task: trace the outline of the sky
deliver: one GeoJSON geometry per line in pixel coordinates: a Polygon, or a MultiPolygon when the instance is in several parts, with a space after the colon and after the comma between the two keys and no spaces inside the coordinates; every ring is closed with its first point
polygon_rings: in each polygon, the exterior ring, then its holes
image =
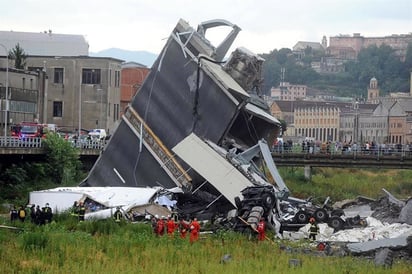
{"type": "MultiPolygon", "coordinates": [[[[231,48],[244,47],[255,53],[268,53],[274,49],[291,48],[299,41],[321,42],[324,35],[329,40],[331,36],[360,34],[366,37],[378,37],[396,34],[412,34],[412,0],[404,0],[269,0],[160,0],[67,0],[63,1],[49,0],[0,0],[0,31],[42,32],[50,30],[54,33],[84,35],[89,45],[89,52],[96,52],[110,48],[145,51],[159,54],[171,32],[179,20],[183,19],[196,29],[199,23],[213,19],[225,19],[242,28],[231,48]]],[[[206,31],[206,37],[217,47],[231,29],[227,27],[220,27],[206,31]]]]}

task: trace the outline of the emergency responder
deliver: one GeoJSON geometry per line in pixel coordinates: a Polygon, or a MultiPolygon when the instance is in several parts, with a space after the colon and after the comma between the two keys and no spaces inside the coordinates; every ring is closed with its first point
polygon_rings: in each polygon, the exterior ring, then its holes
{"type": "Polygon", "coordinates": [[[17,207],[13,205],[10,210],[10,221],[13,222],[18,219],[18,212],[16,208],[17,207]]]}
{"type": "Polygon", "coordinates": [[[117,207],[115,212],[114,213],[113,217],[116,223],[120,223],[122,218],[123,218],[123,215],[120,210],[120,207],[117,207]]]}
{"type": "Polygon", "coordinates": [[[74,201],[73,205],[70,210],[70,215],[78,218],[79,204],[77,201],[74,201]]]}
{"type": "Polygon", "coordinates": [[[26,217],[26,213],[25,209],[23,205],[21,205],[18,211],[18,217],[21,222],[24,222],[26,217]]]}
{"type": "Polygon", "coordinates": [[[83,202],[80,202],[78,210],[78,214],[79,222],[81,222],[85,220],[85,217],[86,209],[83,202]]]}
{"type": "Polygon", "coordinates": [[[46,223],[51,223],[53,215],[51,207],[50,208],[49,203],[46,203],[45,207],[42,208],[42,212],[45,224],[46,223]]]}
{"type": "Polygon", "coordinates": [[[36,208],[36,224],[41,225],[45,224],[44,223],[44,217],[39,205],[37,205],[36,208]]]}
{"type": "Polygon", "coordinates": [[[30,211],[30,215],[31,223],[35,224],[37,223],[36,216],[36,209],[34,204],[32,205],[31,206],[30,211]]]}
{"type": "Polygon", "coordinates": [[[190,224],[190,243],[192,244],[199,239],[200,227],[200,225],[198,221],[197,222],[197,218],[193,218],[193,219],[190,224]]]}
{"type": "Polygon", "coordinates": [[[186,235],[190,225],[189,226],[189,222],[188,222],[183,218],[182,218],[179,223],[179,226],[180,238],[184,239],[185,237],[186,239],[186,235]]]}
{"type": "Polygon", "coordinates": [[[165,221],[164,223],[165,218],[163,215],[162,217],[158,219],[157,224],[157,234],[158,236],[162,236],[164,235],[165,225],[165,221]]]}
{"type": "Polygon", "coordinates": [[[310,225],[309,230],[309,239],[314,240],[312,241],[316,240],[316,235],[318,234],[319,228],[314,217],[311,217],[309,220],[310,225]]]}
{"type": "Polygon", "coordinates": [[[173,218],[169,216],[168,215],[168,219],[166,224],[167,228],[167,232],[168,236],[172,237],[176,228],[176,223],[175,223],[173,218]]]}
{"type": "Polygon", "coordinates": [[[154,234],[157,235],[157,224],[159,216],[157,214],[154,216],[152,216],[151,223],[152,229],[154,234]]]}
{"type": "Polygon", "coordinates": [[[259,222],[257,226],[258,239],[260,241],[264,241],[265,239],[265,221],[264,217],[262,217],[259,222]]]}

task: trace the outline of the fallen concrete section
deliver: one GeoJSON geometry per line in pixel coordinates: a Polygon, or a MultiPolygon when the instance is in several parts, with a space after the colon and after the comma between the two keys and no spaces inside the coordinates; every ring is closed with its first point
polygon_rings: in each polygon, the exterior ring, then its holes
{"type": "Polygon", "coordinates": [[[347,246],[350,252],[355,253],[365,253],[383,248],[388,248],[398,250],[396,249],[406,248],[408,244],[407,237],[408,239],[409,235],[407,236],[385,239],[373,240],[369,241],[360,243],[353,243],[347,244],[347,246]]]}

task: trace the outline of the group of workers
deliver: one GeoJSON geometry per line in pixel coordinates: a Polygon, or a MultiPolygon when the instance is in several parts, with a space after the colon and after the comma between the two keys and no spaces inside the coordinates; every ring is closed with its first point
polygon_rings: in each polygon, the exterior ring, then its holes
{"type": "Polygon", "coordinates": [[[188,221],[182,218],[177,222],[170,216],[165,217],[165,216],[160,217],[160,219],[158,215],[152,216],[151,222],[153,231],[155,235],[160,237],[166,234],[172,238],[177,230],[179,232],[180,238],[185,239],[189,231],[190,236],[189,240],[191,244],[195,242],[199,239],[200,225],[196,217],[188,221]]]}
{"type": "Polygon", "coordinates": [[[17,220],[19,220],[24,223],[28,215],[29,217],[30,215],[30,220],[33,224],[42,225],[53,222],[52,221],[53,215],[52,209],[49,204],[50,203],[46,203],[44,207],[40,208],[39,204],[37,206],[33,204],[28,208],[27,209],[23,206],[21,205],[18,210],[17,208],[16,210],[16,206],[12,206],[10,210],[10,221],[13,222],[17,220]]]}

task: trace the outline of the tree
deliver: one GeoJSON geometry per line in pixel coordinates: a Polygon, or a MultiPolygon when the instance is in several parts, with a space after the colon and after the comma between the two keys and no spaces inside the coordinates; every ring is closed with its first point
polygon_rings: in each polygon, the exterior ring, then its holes
{"type": "Polygon", "coordinates": [[[55,183],[59,184],[63,184],[70,183],[79,176],[80,171],[81,163],[79,159],[79,154],[77,149],[72,146],[70,142],[68,142],[54,133],[49,133],[44,141],[45,145],[48,166],[49,174],[53,179],[55,183]]]}
{"type": "Polygon", "coordinates": [[[14,60],[16,69],[24,69],[26,65],[26,60],[27,56],[24,51],[23,48],[20,47],[19,42],[14,48],[10,50],[9,54],[9,58],[13,60],[14,60]]]}

